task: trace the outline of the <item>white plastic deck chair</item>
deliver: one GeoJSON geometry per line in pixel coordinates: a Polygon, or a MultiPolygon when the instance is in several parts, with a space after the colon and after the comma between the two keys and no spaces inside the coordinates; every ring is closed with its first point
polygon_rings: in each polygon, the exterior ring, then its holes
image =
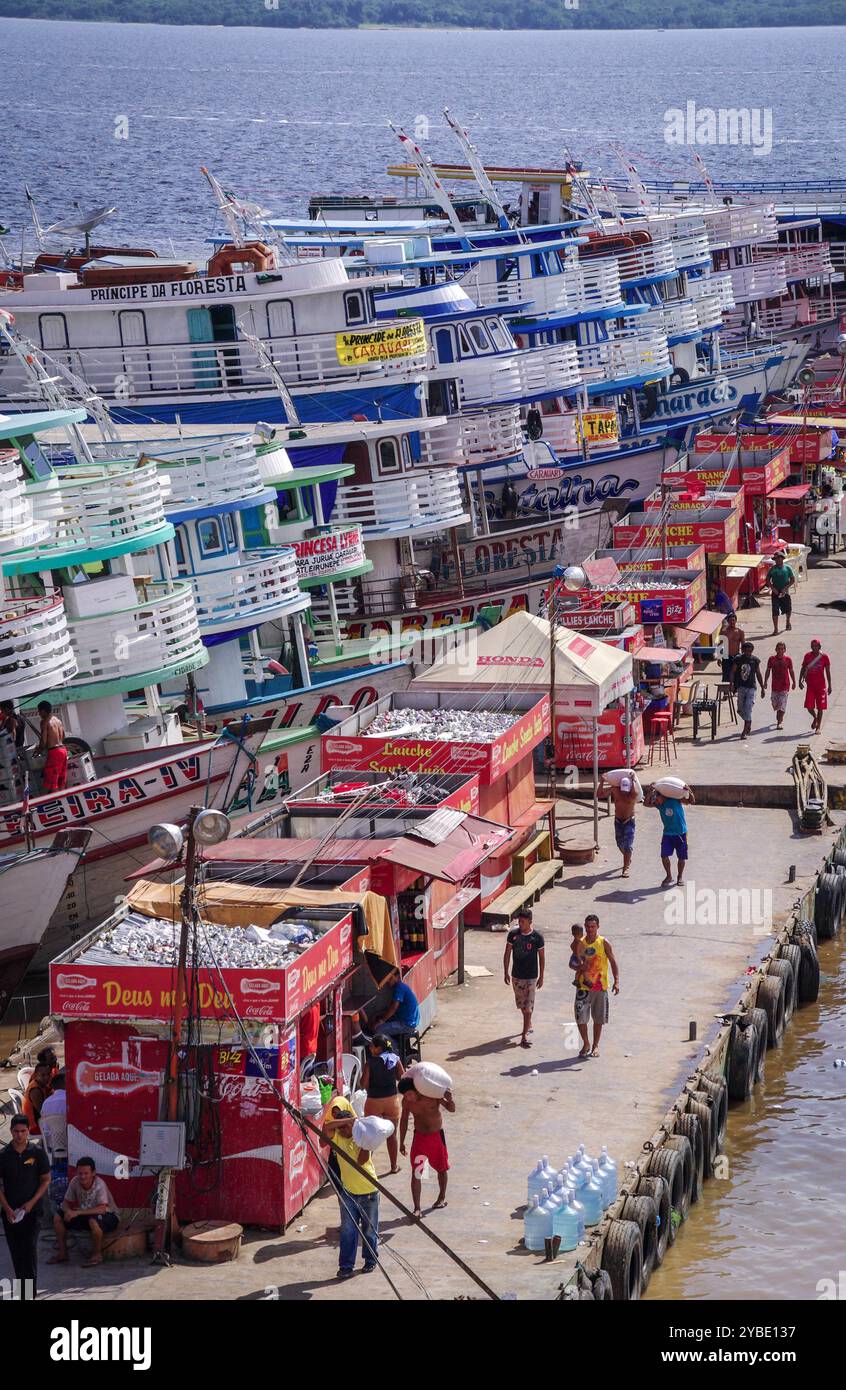
{"type": "Polygon", "coordinates": [[[39,1124],[44,1140],[44,1146],[52,1166],[57,1159],[67,1158],[67,1116],[59,1113],[45,1115],[40,1116],[39,1124]]]}
{"type": "Polygon", "coordinates": [[[342,1053],[342,1068],[345,1094],[348,1098],[352,1096],[357,1088],[362,1070],[360,1059],[352,1053],[342,1053]]]}
{"type": "Polygon", "coordinates": [[[15,1114],[23,1114],[23,1102],[24,1100],[23,1093],[20,1089],[10,1087],[8,1093],[10,1102],[12,1105],[15,1114]]]}
{"type": "Polygon", "coordinates": [[[18,1083],[21,1091],[25,1092],[28,1084],[34,1072],[34,1067],[30,1065],[26,1066],[22,1066],[18,1071],[18,1083]]]}

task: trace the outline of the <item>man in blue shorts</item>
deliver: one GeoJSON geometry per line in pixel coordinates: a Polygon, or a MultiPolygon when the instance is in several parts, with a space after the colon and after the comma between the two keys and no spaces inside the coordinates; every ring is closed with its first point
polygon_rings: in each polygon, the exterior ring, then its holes
{"type": "MultiPolygon", "coordinates": [[[[681,887],[688,858],[687,827],[684,805],[681,800],[664,795],[652,789],[648,797],[648,803],[656,806],[661,816],[663,828],[660,853],[665,875],[661,887],[672,885],[672,857],[674,853],[677,858],[677,884],[681,887]]],[[[694,803],[694,797],[690,788],[685,784],[684,790],[690,803],[694,803]]]]}
{"type": "Polygon", "coordinates": [[[603,777],[598,790],[600,795],[611,795],[614,803],[614,829],[616,845],[623,857],[622,876],[628,878],[635,837],[635,811],[641,795],[632,776],[624,775],[617,784],[611,784],[603,777]]]}

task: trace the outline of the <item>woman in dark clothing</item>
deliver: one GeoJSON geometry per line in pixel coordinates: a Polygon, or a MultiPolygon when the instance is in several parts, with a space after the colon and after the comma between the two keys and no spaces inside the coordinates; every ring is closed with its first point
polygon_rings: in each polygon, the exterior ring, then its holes
{"type": "Polygon", "coordinates": [[[386,1141],[391,1165],[391,1173],[399,1172],[397,1131],[401,1110],[401,1100],[398,1090],[398,1083],[404,1074],[403,1065],[393,1050],[391,1041],[383,1035],[377,1033],[369,1043],[361,1083],[367,1094],[364,1115],[377,1115],[394,1122],[394,1135],[386,1141]]]}

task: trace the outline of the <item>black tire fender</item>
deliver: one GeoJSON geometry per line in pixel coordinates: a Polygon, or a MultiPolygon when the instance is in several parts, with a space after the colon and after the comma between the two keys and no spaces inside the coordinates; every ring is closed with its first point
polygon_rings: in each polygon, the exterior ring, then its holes
{"type": "Polygon", "coordinates": [[[712,1178],[717,1154],[715,1117],[714,1110],[714,1098],[706,1090],[698,1090],[691,1093],[688,1110],[699,1118],[703,1135],[703,1152],[704,1156],[703,1169],[705,1178],[712,1178]]]}
{"type": "Polygon", "coordinates": [[[796,980],[792,964],[787,960],[779,958],[769,960],[767,967],[767,976],[780,976],[784,982],[784,1023],[786,1027],[791,1020],[796,1006],[796,980]]]}
{"type": "Polygon", "coordinates": [[[755,1072],[755,1085],[761,1083],[765,1079],[766,1054],[768,1049],[769,1027],[767,1014],[762,1008],[754,1007],[747,1010],[745,1017],[756,1030],[758,1045],[755,1072]]]}
{"type": "Polygon", "coordinates": [[[693,1160],[694,1180],[691,1192],[691,1204],[698,1202],[702,1195],[704,1184],[704,1141],[702,1127],[698,1117],[694,1114],[686,1112],[678,1117],[676,1132],[680,1135],[685,1136],[690,1142],[693,1160]]]}
{"type": "Polygon", "coordinates": [[[600,1267],[607,1272],[611,1281],[614,1301],[637,1301],[640,1297],[643,1255],[640,1228],[632,1221],[613,1219],[604,1240],[600,1267]]]}
{"type": "Polygon", "coordinates": [[[783,978],[775,974],[760,977],[756,998],[756,1006],[762,1008],[767,1016],[768,1028],[767,1045],[769,1049],[779,1047],[783,1038],[785,1018],[784,997],[785,990],[783,978]]]}
{"type": "Polygon", "coordinates": [[[663,1177],[653,1174],[646,1174],[638,1178],[636,1194],[650,1196],[654,1201],[657,1212],[657,1237],[654,1263],[656,1268],[662,1264],[671,1239],[671,1214],[669,1185],[663,1177]]]}
{"type": "Polygon", "coordinates": [[[694,1162],[692,1147],[688,1138],[675,1132],[664,1141],[664,1146],[674,1150],[679,1153],[682,1159],[685,1189],[685,1200],[681,1219],[686,1220],[692,1203],[695,1180],[694,1162]]]}
{"type": "Polygon", "coordinates": [[[663,1146],[653,1152],[649,1159],[648,1174],[663,1178],[667,1184],[670,1204],[670,1219],[668,1229],[668,1244],[671,1245],[675,1242],[676,1228],[672,1218],[675,1211],[681,1217],[685,1192],[683,1163],[681,1156],[674,1149],[663,1146]]]}
{"type": "Polygon", "coordinates": [[[797,979],[797,1000],[800,1005],[816,1002],[819,994],[820,974],[819,960],[817,952],[810,939],[802,939],[799,949],[800,953],[800,960],[797,979]]]}
{"type": "Polygon", "coordinates": [[[727,1066],[728,1090],[730,1100],[734,1102],[744,1102],[749,1100],[754,1089],[758,1044],[758,1035],[754,1026],[750,1025],[743,1027],[736,1024],[732,1031],[727,1066]]]}
{"type": "Polygon", "coordinates": [[[817,884],[814,902],[814,921],[819,941],[833,939],[839,924],[834,920],[839,907],[839,893],[836,876],[827,872],[820,875],[817,884]]]}
{"type": "Polygon", "coordinates": [[[637,1194],[626,1198],[621,1209],[621,1219],[633,1221],[639,1228],[641,1237],[642,1255],[641,1295],[645,1292],[656,1263],[657,1234],[658,1230],[658,1212],[656,1204],[650,1196],[637,1194]]]}
{"type": "Polygon", "coordinates": [[[721,1152],[725,1143],[728,1114],[728,1099],[727,1084],[723,1076],[713,1077],[703,1073],[699,1078],[700,1089],[705,1091],[713,1098],[716,1130],[714,1142],[716,1154],[721,1152]]]}

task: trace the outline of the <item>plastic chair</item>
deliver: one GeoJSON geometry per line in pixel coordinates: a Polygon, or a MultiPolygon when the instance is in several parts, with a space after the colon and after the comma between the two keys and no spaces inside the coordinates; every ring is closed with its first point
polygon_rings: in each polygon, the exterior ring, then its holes
{"type": "Polygon", "coordinates": [[[668,710],[655,712],[651,717],[648,764],[652,765],[655,760],[656,743],[658,749],[659,761],[665,761],[669,764],[677,758],[677,752],[672,725],[672,712],[668,710]],[[673,752],[671,759],[669,743],[672,742],[673,752]]]}
{"type": "Polygon", "coordinates": [[[18,1083],[21,1090],[25,1093],[28,1084],[34,1072],[34,1066],[22,1066],[18,1071],[18,1083]]]}
{"type": "Polygon", "coordinates": [[[23,1114],[23,1109],[24,1097],[22,1091],[16,1088],[9,1088],[9,1099],[13,1107],[15,1114],[23,1114]]]}
{"type": "Polygon", "coordinates": [[[59,1113],[46,1115],[42,1114],[39,1120],[39,1125],[44,1141],[44,1146],[52,1166],[56,1159],[67,1157],[67,1116],[59,1113]]]}
{"type": "Polygon", "coordinates": [[[350,1053],[342,1053],[342,1071],[345,1091],[349,1097],[354,1094],[361,1076],[362,1070],[361,1062],[358,1056],[350,1053]]]}

